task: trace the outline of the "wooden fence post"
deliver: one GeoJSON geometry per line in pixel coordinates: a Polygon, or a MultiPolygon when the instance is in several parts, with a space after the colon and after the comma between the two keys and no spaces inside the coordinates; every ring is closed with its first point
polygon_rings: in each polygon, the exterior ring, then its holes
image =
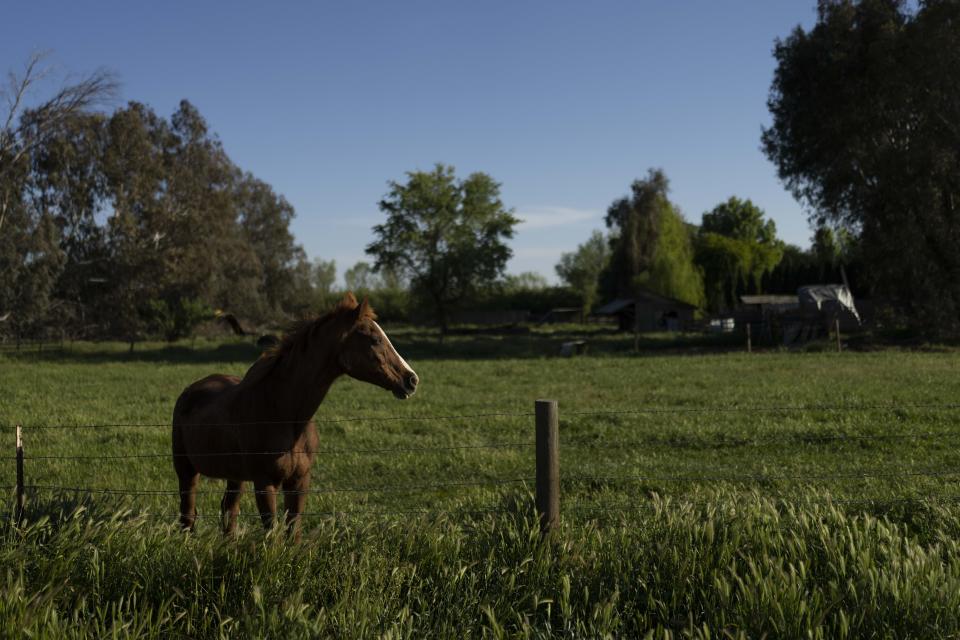
{"type": "Polygon", "coordinates": [[[751,327],[751,323],[747,321],[746,328],[746,340],[747,352],[750,353],[752,352],[751,327]]]}
{"type": "Polygon", "coordinates": [[[540,518],[541,533],[545,534],[559,525],[559,454],[558,437],[559,433],[558,404],[556,400],[536,400],[535,405],[536,427],[536,505],[540,518]]]}
{"type": "Polygon", "coordinates": [[[23,515],[25,498],[24,493],[23,450],[21,424],[16,425],[16,496],[15,519],[17,526],[21,524],[23,515]]]}
{"type": "Polygon", "coordinates": [[[835,326],[837,349],[838,353],[842,351],[840,328],[839,318],[835,318],[835,326]]]}

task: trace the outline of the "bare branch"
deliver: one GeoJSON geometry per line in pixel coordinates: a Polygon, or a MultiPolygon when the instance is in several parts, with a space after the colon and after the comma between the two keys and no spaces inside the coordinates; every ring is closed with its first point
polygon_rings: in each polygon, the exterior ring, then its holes
{"type": "Polygon", "coordinates": [[[7,109],[0,132],[0,156],[7,156],[0,168],[0,178],[71,117],[107,103],[117,95],[119,84],[114,74],[104,69],[99,69],[75,82],[65,82],[50,99],[33,108],[26,108],[24,104],[29,89],[52,73],[51,66],[41,66],[47,55],[44,51],[30,56],[20,77],[13,73],[8,74],[8,87],[2,92],[6,97],[7,109]],[[19,118],[19,125],[15,124],[19,118]]]}
{"type": "MultiPolygon", "coordinates": [[[[25,66],[23,75],[19,79],[13,71],[8,72],[7,87],[2,93],[6,98],[8,108],[2,132],[9,132],[19,112],[26,94],[30,86],[42,80],[50,74],[50,68],[38,68],[42,61],[48,56],[48,52],[36,52],[30,56],[25,66]]],[[[0,145],[1,151],[4,145],[0,145]]]]}

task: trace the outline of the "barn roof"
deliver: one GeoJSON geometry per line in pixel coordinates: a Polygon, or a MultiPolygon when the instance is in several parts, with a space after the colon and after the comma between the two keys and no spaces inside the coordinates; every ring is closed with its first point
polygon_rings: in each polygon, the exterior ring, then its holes
{"type": "Polygon", "coordinates": [[[639,293],[636,297],[624,298],[618,298],[600,307],[593,312],[597,315],[614,315],[633,306],[638,302],[642,305],[651,305],[661,307],[670,307],[677,308],[696,309],[697,307],[686,302],[647,291],[639,293]]]}

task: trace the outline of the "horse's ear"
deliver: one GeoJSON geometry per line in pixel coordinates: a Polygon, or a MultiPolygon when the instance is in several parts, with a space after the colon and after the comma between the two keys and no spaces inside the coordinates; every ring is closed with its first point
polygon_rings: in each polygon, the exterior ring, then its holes
{"type": "Polygon", "coordinates": [[[351,325],[355,326],[362,320],[370,314],[370,308],[366,298],[365,298],[362,303],[358,303],[349,314],[349,318],[351,325]]]}
{"type": "Polygon", "coordinates": [[[351,291],[347,291],[344,296],[340,302],[339,306],[348,309],[353,309],[357,307],[358,303],[355,296],[351,291]]]}

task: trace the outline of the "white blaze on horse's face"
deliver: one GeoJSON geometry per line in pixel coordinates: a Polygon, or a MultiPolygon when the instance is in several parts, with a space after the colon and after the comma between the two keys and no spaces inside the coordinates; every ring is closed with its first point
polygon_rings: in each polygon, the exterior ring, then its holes
{"type": "Polygon", "coordinates": [[[413,395],[419,382],[419,377],[396,350],[389,338],[380,326],[375,321],[371,323],[378,333],[381,340],[391,358],[398,360],[402,368],[400,375],[403,385],[404,391],[399,393],[395,390],[394,395],[401,399],[406,399],[413,395]]]}
{"type": "Polygon", "coordinates": [[[415,393],[419,380],[418,376],[398,353],[380,326],[370,318],[361,322],[354,328],[344,342],[339,358],[344,372],[354,378],[373,384],[390,391],[399,399],[407,399],[415,393]]]}

